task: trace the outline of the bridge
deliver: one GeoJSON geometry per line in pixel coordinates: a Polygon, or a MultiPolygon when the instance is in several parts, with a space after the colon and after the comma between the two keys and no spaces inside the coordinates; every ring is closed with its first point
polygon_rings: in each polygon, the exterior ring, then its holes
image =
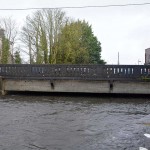
{"type": "Polygon", "coordinates": [[[0,67],[0,90],[3,95],[8,91],[26,91],[49,92],[68,92],[91,93],[108,93],[139,94],[150,94],[150,65],[39,65],[33,64],[35,65],[23,64],[9,64],[5,65],[1,64],[0,67]]]}

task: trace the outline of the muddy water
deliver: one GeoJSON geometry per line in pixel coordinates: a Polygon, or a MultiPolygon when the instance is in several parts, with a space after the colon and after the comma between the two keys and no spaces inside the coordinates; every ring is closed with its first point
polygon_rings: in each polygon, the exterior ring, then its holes
{"type": "Polygon", "coordinates": [[[63,150],[106,150],[137,149],[141,146],[146,146],[143,134],[149,127],[144,128],[136,122],[150,114],[150,98],[120,98],[104,97],[96,96],[98,97],[84,96],[61,96],[57,95],[53,96],[44,96],[36,95],[32,96],[26,95],[8,95],[10,96],[0,97],[0,149],[3,150],[63,150]]]}

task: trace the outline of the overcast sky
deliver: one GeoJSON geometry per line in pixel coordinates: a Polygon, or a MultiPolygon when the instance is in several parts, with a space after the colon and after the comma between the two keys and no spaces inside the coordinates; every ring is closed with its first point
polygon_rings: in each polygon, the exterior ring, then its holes
{"type": "MultiPolygon", "coordinates": [[[[120,56],[120,64],[138,64],[138,61],[141,61],[140,64],[143,64],[145,60],[144,61],[145,53],[145,49],[150,47],[150,5],[145,5],[141,6],[116,7],[98,8],[73,9],[62,9],[68,14],[66,15],[75,19],[84,19],[92,25],[93,32],[101,43],[102,49],[102,58],[109,64],[117,64],[118,52],[120,56]]],[[[9,8],[20,8],[43,7],[49,7],[84,6],[90,6],[111,5],[118,4],[139,3],[143,3],[150,2],[150,0],[54,0],[23,0],[25,1],[17,0],[1,0],[0,9],[9,8]]],[[[0,17],[11,16],[22,26],[25,19],[25,17],[34,11],[29,10],[27,11],[0,11],[0,17]]]]}

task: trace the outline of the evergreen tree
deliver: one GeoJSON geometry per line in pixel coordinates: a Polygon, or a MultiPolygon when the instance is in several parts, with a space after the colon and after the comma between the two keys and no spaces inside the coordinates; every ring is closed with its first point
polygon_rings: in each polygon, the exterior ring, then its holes
{"type": "Polygon", "coordinates": [[[7,38],[3,37],[2,40],[2,54],[1,63],[3,64],[7,64],[8,62],[9,55],[10,53],[9,54],[10,47],[9,40],[7,38]]]}
{"type": "Polygon", "coordinates": [[[21,64],[22,62],[21,55],[20,57],[20,52],[18,51],[16,51],[14,55],[15,63],[16,64],[21,64]]]}
{"type": "Polygon", "coordinates": [[[74,22],[74,21],[70,23],[66,23],[65,27],[62,30],[59,38],[58,47],[59,47],[57,55],[57,63],[61,63],[80,64],[102,64],[106,63],[101,58],[101,45],[96,36],[94,36],[92,29],[92,28],[87,22],[78,20],[79,21],[74,22]]]}

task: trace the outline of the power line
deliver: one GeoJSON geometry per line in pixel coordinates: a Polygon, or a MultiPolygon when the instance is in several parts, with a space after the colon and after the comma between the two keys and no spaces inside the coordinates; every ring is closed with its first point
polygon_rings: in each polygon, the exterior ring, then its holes
{"type": "Polygon", "coordinates": [[[45,9],[76,9],[91,8],[100,8],[115,7],[122,7],[133,6],[137,6],[150,5],[150,3],[131,3],[127,4],[121,4],[107,5],[92,6],[78,6],[70,7],[72,6],[64,7],[51,7],[37,8],[39,7],[35,8],[36,7],[32,8],[3,8],[5,9],[1,8],[0,7],[0,11],[5,11],[9,10],[13,11],[24,10],[30,10],[45,9]]]}

